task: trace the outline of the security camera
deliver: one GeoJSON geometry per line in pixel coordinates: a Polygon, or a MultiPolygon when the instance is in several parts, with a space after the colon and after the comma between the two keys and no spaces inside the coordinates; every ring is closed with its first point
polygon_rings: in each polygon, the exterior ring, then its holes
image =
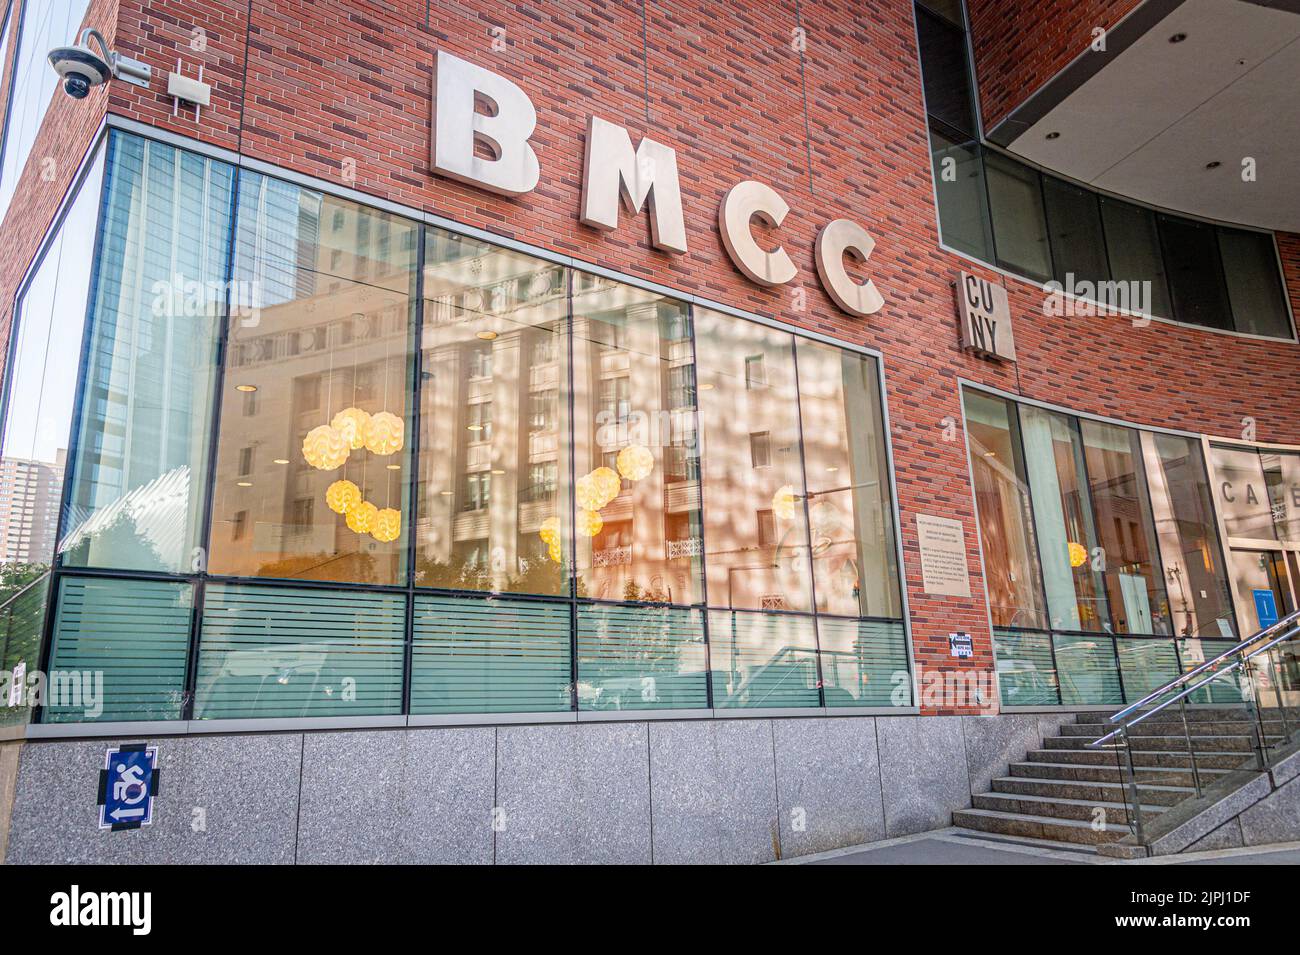
{"type": "Polygon", "coordinates": [[[150,67],[110,50],[102,34],[91,27],[81,33],[78,45],[55,48],[48,53],[48,60],[61,78],[64,91],[74,99],[85,99],[93,87],[120,76],[135,84],[148,86],[150,67]],[[90,45],[93,40],[101,52],[95,52],[90,45]]]}

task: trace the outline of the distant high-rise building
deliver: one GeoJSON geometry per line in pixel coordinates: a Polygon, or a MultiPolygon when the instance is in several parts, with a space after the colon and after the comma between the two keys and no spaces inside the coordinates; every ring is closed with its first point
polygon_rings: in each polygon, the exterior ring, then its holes
{"type": "Polygon", "coordinates": [[[58,512],[66,454],[65,449],[58,449],[55,462],[40,461],[14,457],[0,458],[0,562],[48,563],[52,559],[57,531],[58,512]]]}

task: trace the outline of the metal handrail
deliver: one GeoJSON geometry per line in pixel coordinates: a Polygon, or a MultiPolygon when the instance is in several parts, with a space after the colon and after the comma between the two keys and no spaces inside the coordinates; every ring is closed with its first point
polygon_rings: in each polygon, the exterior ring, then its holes
{"type": "Polygon", "coordinates": [[[1142,707],[1203,672],[1214,667],[1223,660],[1238,653],[1244,648],[1254,644],[1273,631],[1300,622],[1300,609],[1247,638],[1210,660],[1204,662],[1153,691],[1140,700],[1125,707],[1108,718],[1110,722],[1118,722],[1131,712],[1142,707]]]}
{"type": "MultiPolygon", "coordinates": [[[[1124,723],[1109,733],[1087,744],[1086,748],[1096,747],[1186,697],[1206,685],[1243,666],[1246,662],[1276,645],[1290,639],[1300,633],[1300,626],[1296,626],[1287,632],[1255,648],[1252,652],[1241,655],[1235,661],[1225,668],[1196,683],[1132,720],[1124,723]]],[[[1275,629],[1277,624],[1262,631],[1251,640],[1238,645],[1235,649],[1239,654],[1241,647],[1258,641],[1261,635],[1275,629]]],[[[1300,616],[1300,611],[1286,619],[1290,620],[1300,616]]],[[[1167,688],[1173,688],[1179,681],[1172,681],[1167,688]]],[[[1220,662],[1224,658],[1220,656],[1215,662],[1220,662]]],[[[1196,670],[1203,670],[1204,664],[1196,670]]]]}
{"type": "Polygon", "coordinates": [[[6,600],[0,604],[0,613],[3,613],[8,607],[29,590],[47,580],[51,576],[51,571],[47,569],[43,574],[31,581],[13,594],[6,600]]]}

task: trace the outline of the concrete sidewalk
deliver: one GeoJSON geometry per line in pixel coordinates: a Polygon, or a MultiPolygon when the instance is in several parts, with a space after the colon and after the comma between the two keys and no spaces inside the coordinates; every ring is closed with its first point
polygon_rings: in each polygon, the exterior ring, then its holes
{"type": "Polygon", "coordinates": [[[1130,861],[1105,858],[1086,848],[1071,849],[1037,840],[1021,840],[987,837],[967,830],[948,828],[855,847],[851,847],[773,863],[777,865],[821,864],[826,865],[1271,865],[1300,864],[1300,843],[1285,843],[1272,846],[1212,851],[1130,861]]]}

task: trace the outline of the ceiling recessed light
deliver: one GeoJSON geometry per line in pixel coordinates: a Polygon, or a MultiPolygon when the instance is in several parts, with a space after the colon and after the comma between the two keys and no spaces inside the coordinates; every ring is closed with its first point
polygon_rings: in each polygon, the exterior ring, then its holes
{"type": "Polygon", "coordinates": [[[506,470],[501,469],[492,469],[491,472],[492,475],[504,475],[506,470]]]}
{"type": "Polygon", "coordinates": [[[391,471],[400,470],[401,466],[398,464],[386,464],[386,469],[391,471]]]}
{"type": "Polygon", "coordinates": [[[278,465],[286,465],[289,463],[289,459],[274,459],[273,462],[278,465]]]}
{"type": "Polygon", "coordinates": [[[1059,131],[1053,131],[1046,134],[1045,138],[1048,140],[1054,140],[1059,139],[1061,135],[1059,131]]]}
{"type": "Polygon", "coordinates": [[[498,336],[497,332],[490,330],[476,332],[476,337],[481,340],[488,341],[495,340],[498,336]]]}
{"type": "Polygon", "coordinates": [[[708,391],[714,389],[714,385],[711,383],[702,383],[700,386],[700,390],[708,391]]]}
{"type": "Polygon", "coordinates": [[[478,424],[472,424],[467,426],[467,430],[474,432],[479,432],[483,430],[483,426],[478,424]]]}
{"type": "Polygon", "coordinates": [[[836,466],[827,466],[826,471],[831,473],[838,472],[839,468],[836,466]]]}
{"type": "Polygon", "coordinates": [[[452,496],[453,491],[445,490],[440,492],[440,496],[452,496]]]}
{"type": "Polygon", "coordinates": [[[248,384],[240,384],[236,386],[236,390],[241,392],[248,393],[256,392],[258,389],[256,385],[248,384]]]}
{"type": "Polygon", "coordinates": [[[1178,32],[1169,37],[1169,43],[1180,43],[1187,39],[1187,33],[1178,32]]]}
{"type": "Polygon", "coordinates": [[[1208,171],[1219,167],[1223,164],[1218,160],[1206,163],[1205,167],[1208,171]]]}
{"type": "Polygon", "coordinates": [[[239,481],[236,486],[243,487],[250,487],[252,486],[251,482],[245,481],[239,481]]]}

